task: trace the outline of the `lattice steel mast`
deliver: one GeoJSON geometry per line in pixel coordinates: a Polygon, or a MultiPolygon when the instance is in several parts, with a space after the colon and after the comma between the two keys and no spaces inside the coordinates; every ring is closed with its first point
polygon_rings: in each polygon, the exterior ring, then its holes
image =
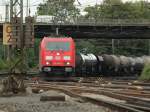
{"type": "Polygon", "coordinates": [[[3,82],[3,89],[2,93],[6,93],[6,94],[10,92],[16,93],[21,92],[25,92],[25,88],[23,79],[24,75],[25,72],[26,74],[26,67],[25,69],[26,64],[25,59],[25,53],[26,47],[29,47],[34,45],[34,26],[33,24],[34,18],[30,17],[26,17],[25,20],[25,26],[24,28],[23,13],[23,0],[10,0],[10,19],[11,35],[8,41],[9,45],[13,47],[14,48],[20,49],[20,53],[19,51],[20,57],[16,63],[12,66],[10,70],[10,74],[7,79],[6,78],[3,82]],[[16,71],[17,69],[17,73],[16,71]]]}

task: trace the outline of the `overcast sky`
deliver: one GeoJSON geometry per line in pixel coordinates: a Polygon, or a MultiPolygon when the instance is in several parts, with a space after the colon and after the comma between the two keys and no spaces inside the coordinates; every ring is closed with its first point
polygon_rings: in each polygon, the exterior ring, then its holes
{"type": "MultiPolygon", "coordinates": [[[[38,4],[42,3],[47,0],[29,0],[30,5],[31,9],[31,15],[35,15],[37,6],[38,6],[38,4]]],[[[89,5],[95,5],[96,3],[100,3],[103,1],[101,0],[78,0],[81,4],[82,7],[79,7],[83,9],[84,8],[89,5]]],[[[10,0],[0,0],[0,21],[5,18],[5,6],[4,6],[6,3],[7,2],[10,0]]],[[[28,0],[23,0],[24,2],[24,14],[27,14],[25,13],[26,9],[26,1],[28,0]]],[[[122,0],[125,1],[139,1],[137,0],[122,0]]],[[[77,1],[75,4],[78,5],[77,1]]]]}

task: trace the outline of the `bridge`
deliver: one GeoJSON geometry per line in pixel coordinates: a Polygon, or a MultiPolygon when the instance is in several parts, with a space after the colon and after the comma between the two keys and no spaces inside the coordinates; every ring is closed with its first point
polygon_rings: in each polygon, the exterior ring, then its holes
{"type": "MultiPolygon", "coordinates": [[[[87,39],[90,38],[109,39],[150,39],[150,20],[143,20],[145,19],[139,20],[125,20],[127,19],[122,20],[118,19],[116,20],[102,19],[98,21],[92,20],[88,20],[82,19],[84,20],[78,20],[74,22],[63,22],[55,23],[50,21],[44,20],[40,22],[36,22],[35,25],[35,37],[38,38],[43,38],[44,36],[48,36],[51,34],[56,32],[56,28],[60,29],[59,30],[59,34],[72,37],[75,38],[83,38],[87,39]],[[47,22],[42,22],[45,21],[47,22]]],[[[3,35],[3,23],[1,23],[0,26],[0,37],[4,36],[3,35]]]]}

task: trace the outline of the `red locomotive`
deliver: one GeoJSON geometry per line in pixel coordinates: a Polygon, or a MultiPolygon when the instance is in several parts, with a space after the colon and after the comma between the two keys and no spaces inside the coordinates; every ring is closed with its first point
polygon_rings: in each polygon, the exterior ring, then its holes
{"type": "Polygon", "coordinates": [[[72,38],[56,38],[44,37],[44,38],[41,43],[40,48],[40,54],[39,58],[40,67],[40,71],[47,73],[60,74],[70,74],[74,73],[75,69],[75,44],[72,38]]]}

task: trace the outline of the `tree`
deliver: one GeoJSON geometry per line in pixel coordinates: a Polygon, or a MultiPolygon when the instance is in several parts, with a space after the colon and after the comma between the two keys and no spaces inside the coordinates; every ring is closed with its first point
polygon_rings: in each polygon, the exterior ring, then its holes
{"type": "Polygon", "coordinates": [[[46,3],[42,4],[41,3],[37,9],[38,11],[37,10],[38,15],[49,15],[54,16],[56,21],[66,21],[73,20],[80,14],[80,10],[77,8],[76,8],[74,4],[75,0],[48,0],[46,3]]]}
{"type": "Polygon", "coordinates": [[[95,6],[90,6],[85,8],[84,11],[87,12],[88,12],[85,16],[85,18],[92,19],[94,19],[96,23],[97,21],[101,16],[101,9],[99,8],[102,8],[98,5],[95,6]]]}
{"type": "Polygon", "coordinates": [[[122,2],[122,0],[104,0],[102,4],[93,6],[86,7],[84,11],[88,13],[84,16],[87,18],[93,18],[97,19],[99,18],[100,19],[104,18],[107,19],[150,19],[150,14],[149,16],[150,11],[150,7],[148,2],[144,1],[128,2],[122,2]],[[95,15],[96,13],[97,15],[97,16],[95,15]],[[99,17],[97,18],[94,17],[99,17]]]}

